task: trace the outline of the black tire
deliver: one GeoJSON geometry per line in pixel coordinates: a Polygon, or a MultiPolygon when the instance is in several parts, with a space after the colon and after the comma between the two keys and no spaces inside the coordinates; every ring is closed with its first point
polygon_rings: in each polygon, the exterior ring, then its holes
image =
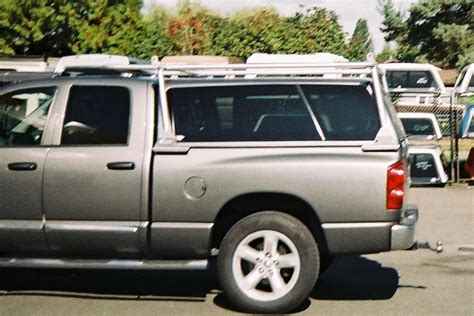
{"type": "Polygon", "coordinates": [[[226,296],[237,308],[243,311],[253,313],[284,313],[292,311],[306,299],[315,285],[319,271],[319,252],[315,239],[307,227],[299,220],[289,215],[274,211],[266,211],[250,215],[237,222],[229,231],[222,241],[217,264],[219,280],[226,296]],[[250,245],[256,252],[251,252],[252,255],[258,254],[254,263],[241,258],[242,248],[250,245]],[[247,284],[251,273],[257,276],[255,280],[262,278],[254,287],[249,290],[243,289],[242,284],[247,284]],[[276,246],[273,258],[281,259],[281,263],[277,260],[273,260],[271,254],[268,261],[268,253],[264,249],[271,244],[276,246]],[[256,273],[268,268],[265,272],[266,278],[256,273]],[[265,242],[275,238],[270,236],[277,236],[276,242],[265,242]],[[264,237],[252,239],[262,233],[264,237]],[[295,265],[288,268],[288,262],[295,265]],[[283,282],[276,282],[275,278],[283,282]],[[281,290],[275,290],[278,286],[281,290]]]}

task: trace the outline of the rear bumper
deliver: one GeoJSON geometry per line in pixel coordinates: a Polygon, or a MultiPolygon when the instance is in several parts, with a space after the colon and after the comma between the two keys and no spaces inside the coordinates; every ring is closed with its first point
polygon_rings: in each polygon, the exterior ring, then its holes
{"type": "Polygon", "coordinates": [[[400,224],[394,225],[391,228],[391,250],[405,250],[411,248],[415,243],[415,228],[418,218],[418,209],[416,205],[408,205],[400,221],[400,224]]]}
{"type": "Polygon", "coordinates": [[[403,250],[411,248],[415,243],[415,229],[418,218],[418,208],[414,205],[408,205],[404,212],[400,221],[396,222],[379,222],[357,223],[326,223],[322,224],[323,231],[325,236],[328,252],[333,255],[348,254],[366,254],[383,252],[397,250],[403,250]]]}

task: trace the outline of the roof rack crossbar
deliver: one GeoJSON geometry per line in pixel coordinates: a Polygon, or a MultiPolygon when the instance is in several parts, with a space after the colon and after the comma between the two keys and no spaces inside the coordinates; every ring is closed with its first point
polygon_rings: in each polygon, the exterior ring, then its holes
{"type": "MultiPolygon", "coordinates": [[[[363,62],[341,63],[313,63],[281,63],[275,64],[265,63],[251,64],[253,63],[233,64],[188,64],[166,63],[161,63],[157,65],[147,64],[114,65],[103,65],[99,67],[110,68],[125,70],[156,70],[159,68],[166,70],[187,70],[192,69],[196,70],[201,69],[251,69],[260,68],[264,69],[281,68],[324,68],[347,69],[352,69],[371,68],[376,65],[372,63],[363,62]]],[[[91,68],[95,68],[93,65],[91,68]]]]}
{"type": "Polygon", "coordinates": [[[164,71],[164,76],[187,76],[185,75],[194,76],[250,76],[254,75],[271,76],[276,76],[280,75],[291,76],[291,75],[298,76],[321,75],[330,74],[353,75],[367,75],[372,72],[369,70],[344,70],[322,69],[272,69],[267,71],[255,69],[251,69],[249,70],[220,70],[216,71],[208,70],[186,71],[164,71]]]}
{"type": "MultiPolygon", "coordinates": [[[[87,65],[80,68],[93,70],[98,69],[104,70],[108,69],[119,72],[138,72],[155,76],[164,75],[162,76],[177,78],[182,77],[227,76],[315,76],[328,74],[351,75],[355,76],[360,75],[369,75],[376,65],[372,63],[362,62],[353,62],[351,63],[289,63],[267,64],[196,64],[192,65],[188,64],[184,65],[183,64],[161,63],[157,65],[134,64],[128,65],[103,65],[99,67],[93,66],[87,67],[87,65]]],[[[65,68],[63,72],[67,72],[69,68],[65,68]]]]}
{"type": "Polygon", "coordinates": [[[169,64],[163,63],[157,66],[162,68],[165,70],[187,70],[191,69],[196,70],[207,69],[205,70],[214,69],[260,69],[299,68],[322,68],[345,69],[356,69],[371,68],[375,66],[375,64],[362,62],[356,62],[354,63],[279,63],[275,64],[265,63],[258,63],[253,64],[249,63],[245,64],[199,64],[193,65],[189,64],[185,65],[175,64],[169,64]]]}

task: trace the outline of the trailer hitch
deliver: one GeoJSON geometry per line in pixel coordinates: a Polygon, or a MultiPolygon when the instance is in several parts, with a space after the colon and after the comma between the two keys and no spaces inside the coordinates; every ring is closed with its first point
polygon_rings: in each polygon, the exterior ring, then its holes
{"type": "Polygon", "coordinates": [[[437,253],[436,254],[443,252],[443,246],[441,241],[437,241],[435,246],[430,245],[430,243],[428,242],[419,242],[417,241],[410,249],[410,250],[423,249],[427,249],[437,253]]]}

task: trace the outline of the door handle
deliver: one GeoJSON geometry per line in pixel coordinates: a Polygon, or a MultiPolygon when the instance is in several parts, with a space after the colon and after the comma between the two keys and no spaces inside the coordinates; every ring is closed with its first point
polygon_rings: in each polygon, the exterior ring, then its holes
{"type": "Polygon", "coordinates": [[[33,171],[37,169],[37,164],[34,162],[14,162],[8,164],[8,168],[9,170],[20,171],[33,171]]]}
{"type": "Polygon", "coordinates": [[[107,163],[107,168],[111,170],[134,170],[135,168],[135,164],[132,162],[109,162],[111,163],[107,163]]]}

